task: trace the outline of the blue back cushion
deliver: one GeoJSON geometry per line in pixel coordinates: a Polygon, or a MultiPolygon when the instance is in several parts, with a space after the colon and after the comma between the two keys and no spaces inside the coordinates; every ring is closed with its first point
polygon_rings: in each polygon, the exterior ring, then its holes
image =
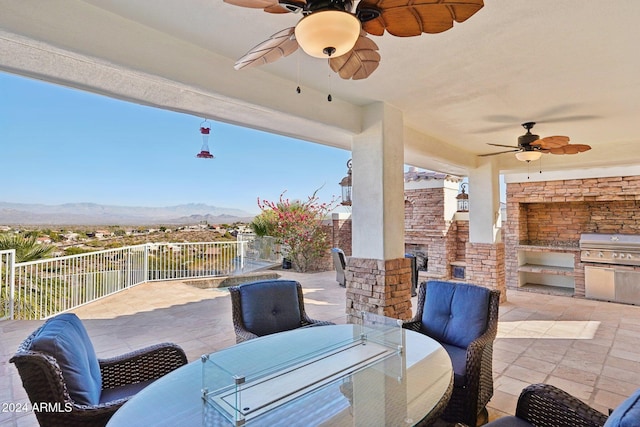
{"type": "Polygon", "coordinates": [[[47,321],[34,338],[31,344],[31,350],[47,353],[55,358],[62,372],[70,396],[76,403],[86,405],[94,405],[99,403],[102,387],[102,382],[99,363],[92,344],[86,331],[80,320],[75,314],[67,313],[57,316],[47,321]]]}
{"type": "Polygon", "coordinates": [[[638,389],[628,398],[624,401],[611,413],[604,426],[607,427],[636,427],[640,426],[640,389],[638,389]]]}
{"type": "Polygon", "coordinates": [[[434,281],[428,281],[422,321],[422,328],[424,333],[441,342],[465,348],[474,340],[483,334],[486,330],[488,318],[488,310],[490,293],[489,289],[478,286],[461,283],[434,281]]]}
{"type": "Polygon", "coordinates": [[[243,284],[239,288],[243,319],[246,329],[255,334],[261,336],[297,328],[301,326],[301,315],[299,305],[296,281],[286,280],[275,280],[271,281],[261,281],[243,284]]]}

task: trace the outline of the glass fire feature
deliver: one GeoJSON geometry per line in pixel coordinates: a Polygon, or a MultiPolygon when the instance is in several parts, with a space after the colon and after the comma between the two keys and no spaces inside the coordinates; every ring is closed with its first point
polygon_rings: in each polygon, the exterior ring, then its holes
{"type": "MultiPolygon", "coordinates": [[[[376,384],[392,378],[394,382],[401,381],[403,374],[402,352],[404,336],[400,321],[362,312],[360,324],[351,324],[302,328],[244,342],[220,351],[202,356],[202,379],[203,425],[269,425],[293,417],[299,422],[307,406],[312,407],[332,390],[339,388],[338,396],[342,404],[365,417],[371,403],[360,402],[355,394],[349,391],[354,385],[361,386],[363,375],[374,385],[367,388],[385,388],[376,384]]],[[[329,407],[340,406],[332,403],[329,407]]]]}

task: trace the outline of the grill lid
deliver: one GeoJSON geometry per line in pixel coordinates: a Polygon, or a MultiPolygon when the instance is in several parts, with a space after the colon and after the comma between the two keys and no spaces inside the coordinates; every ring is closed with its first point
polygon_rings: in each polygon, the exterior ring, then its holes
{"type": "Polygon", "coordinates": [[[624,234],[585,233],[580,236],[579,245],[581,249],[600,249],[623,250],[640,251],[640,235],[624,234]]]}

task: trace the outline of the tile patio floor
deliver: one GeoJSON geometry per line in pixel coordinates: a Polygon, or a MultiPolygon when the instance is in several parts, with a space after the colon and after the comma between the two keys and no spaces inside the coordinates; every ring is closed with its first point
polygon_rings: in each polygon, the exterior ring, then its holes
{"type": "MultiPolygon", "coordinates": [[[[508,302],[500,306],[500,324],[494,352],[495,394],[489,405],[490,420],[514,412],[517,398],[522,388],[530,383],[545,382],[561,387],[604,413],[616,406],[629,394],[640,386],[640,307],[524,292],[508,291],[508,302]]],[[[178,282],[146,283],[75,310],[86,325],[99,357],[109,357],[159,342],[170,341],[182,345],[191,362],[206,353],[235,344],[228,291],[223,289],[203,290],[178,282]]],[[[282,277],[300,281],[304,288],[306,309],[311,317],[321,319],[338,318],[344,314],[345,290],[336,284],[334,272],[299,274],[286,271],[282,277]]],[[[7,402],[24,403],[27,399],[16,370],[8,361],[21,341],[40,325],[42,321],[0,321],[0,404],[7,402]]],[[[37,426],[34,414],[16,414],[0,412],[0,425],[15,427],[37,426]]]]}

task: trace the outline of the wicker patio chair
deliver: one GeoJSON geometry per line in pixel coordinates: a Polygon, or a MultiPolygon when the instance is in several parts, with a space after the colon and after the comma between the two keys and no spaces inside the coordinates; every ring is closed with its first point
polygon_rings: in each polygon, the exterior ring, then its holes
{"type": "Polygon", "coordinates": [[[330,322],[316,320],[309,318],[305,310],[302,288],[299,282],[290,280],[265,280],[247,283],[229,288],[232,305],[232,314],[237,343],[262,336],[312,325],[317,326],[334,324],[330,322]]]}
{"type": "Polygon", "coordinates": [[[640,388],[636,391],[607,416],[592,408],[577,398],[554,386],[547,384],[533,384],[523,389],[518,400],[515,416],[502,417],[486,425],[486,427],[628,427],[640,426],[640,388]]]}
{"type": "Polygon", "coordinates": [[[156,379],[187,363],[186,355],[178,345],[168,343],[160,344],[108,359],[98,359],[84,327],[75,314],[67,313],[50,319],[23,341],[16,353],[10,360],[18,370],[24,387],[32,404],[42,409],[34,411],[40,425],[70,427],[105,426],[111,417],[127,400],[156,379]],[[43,348],[52,348],[44,352],[43,348]]]}
{"type": "Polygon", "coordinates": [[[463,283],[430,281],[421,283],[419,287],[417,309],[416,314],[412,320],[405,323],[403,327],[429,336],[437,340],[445,349],[451,358],[454,371],[454,385],[451,398],[443,413],[442,418],[447,421],[461,423],[471,426],[476,426],[480,414],[486,414],[486,405],[493,395],[493,384],[492,363],[493,345],[497,332],[499,297],[499,291],[463,283]]]}

